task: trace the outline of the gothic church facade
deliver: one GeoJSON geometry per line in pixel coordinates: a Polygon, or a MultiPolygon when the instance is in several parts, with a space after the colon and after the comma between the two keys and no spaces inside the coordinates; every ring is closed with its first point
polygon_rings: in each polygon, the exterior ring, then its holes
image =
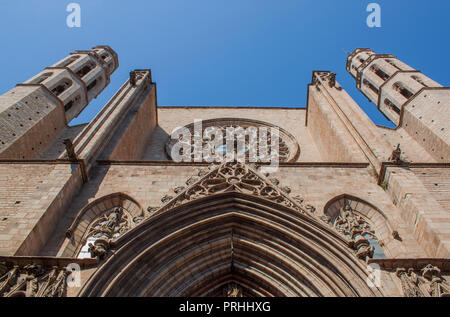
{"type": "Polygon", "coordinates": [[[79,296],[375,296],[450,297],[450,88],[441,85],[389,54],[377,54],[369,49],[357,49],[347,57],[347,70],[354,79],[358,88],[396,127],[392,129],[375,125],[337,81],[334,72],[314,71],[309,85],[306,108],[208,107],[163,107],[157,105],[156,86],[148,69],[136,70],[91,122],[74,126],[67,125],[108,85],[111,76],[119,65],[117,54],[109,46],[97,46],[91,50],[75,52],[0,97],[0,296],[10,297],[79,296]],[[205,161],[177,162],[172,156],[171,132],[179,126],[192,132],[197,119],[202,119],[203,127],[278,128],[280,161],[278,168],[269,173],[263,171],[264,163],[237,162],[211,163],[205,161]]]}

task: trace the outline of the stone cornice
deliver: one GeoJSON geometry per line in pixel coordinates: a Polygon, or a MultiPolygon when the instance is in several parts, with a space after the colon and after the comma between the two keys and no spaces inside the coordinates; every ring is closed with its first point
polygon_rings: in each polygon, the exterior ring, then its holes
{"type": "Polygon", "coordinates": [[[65,267],[71,263],[75,263],[84,269],[96,267],[98,264],[98,259],[94,258],[85,258],[83,259],[75,258],[57,257],[45,256],[0,256],[0,263],[5,263],[13,265],[22,266],[33,264],[38,265],[49,267],[65,267]]]}
{"type": "Polygon", "coordinates": [[[384,180],[385,175],[388,167],[410,168],[450,168],[450,163],[411,163],[405,162],[398,164],[399,163],[389,162],[382,162],[382,165],[379,174],[378,181],[378,185],[380,185],[384,180]]]}
{"type": "MultiPolygon", "coordinates": [[[[202,162],[183,162],[148,160],[97,160],[98,165],[117,165],[158,166],[208,166],[212,163],[202,162]]],[[[284,163],[280,162],[279,165],[281,167],[328,167],[351,168],[365,168],[369,166],[369,163],[363,162],[350,163],[344,162],[298,162],[284,163]]],[[[255,165],[259,166],[270,165],[269,163],[258,163],[255,165]]]]}
{"type": "Polygon", "coordinates": [[[385,259],[369,259],[367,264],[378,264],[382,268],[386,270],[394,270],[397,268],[412,268],[416,270],[419,270],[426,266],[430,264],[437,267],[443,271],[450,271],[450,258],[387,258],[385,259]]]}

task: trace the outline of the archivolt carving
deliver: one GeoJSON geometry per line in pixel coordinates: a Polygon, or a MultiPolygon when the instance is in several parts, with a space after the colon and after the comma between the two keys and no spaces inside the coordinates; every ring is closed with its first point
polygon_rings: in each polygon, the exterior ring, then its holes
{"type": "Polygon", "coordinates": [[[276,179],[267,177],[261,174],[252,166],[236,162],[229,162],[218,165],[211,164],[208,168],[199,169],[196,176],[190,177],[186,182],[187,187],[183,186],[178,186],[173,189],[175,196],[166,193],[161,199],[163,207],[149,206],[146,213],[141,213],[133,217],[130,212],[121,207],[112,208],[100,214],[94,219],[92,219],[86,231],[82,232],[77,253],[88,242],[88,250],[92,257],[103,259],[108,252],[115,240],[130,229],[134,227],[144,219],[175,207],[200,198],[215,194],[229,192],[236,192],[259,197],[284,206],[305,214],[312,214],[316,209],[311,205],[305,204],[303,198],[297,196],[290,198],[288,194],[292,191],[288,186],[277,187],[281,183],[276,179]]]}
{"type": "MultiPolygon", "coordinates": [[[[366,266],[356,258],[348,247],[347,240],[305,212],[299,212],[282,204],[275,204],[245,187],[258,179],[244,167],[238,167],[233,171],[226,166],[220,166],[206,175],[203,180],[212,180],[210,186],[216,194],[175,207],[165,212],[165,207],[117,240],[113,247],[114,251],[90,279],[80,292],[80,296],[207,296],[211,294],[222,294],[226,285],[226,295],[239,296],[242,292],[251,296],[381,296],[381,291],[376,288],[369,288],[366,283],[367,275],[366,266]],[[244,175],[241,182],[234,181],[236,175],[244,175]],[[235,283],[242,288],[228,287],[229,283],[235,283]],[[236,185],[236,191],[226,191],[236,185]],[[217,173],[222,175],[216,183],[217,173]],[[106,286],[104,281],[113,281],[106,286]],[[244,188],[246,193],[239,192],[244,188]]],[[[275,186],[265,181],[263,186],[275,186]]]]}

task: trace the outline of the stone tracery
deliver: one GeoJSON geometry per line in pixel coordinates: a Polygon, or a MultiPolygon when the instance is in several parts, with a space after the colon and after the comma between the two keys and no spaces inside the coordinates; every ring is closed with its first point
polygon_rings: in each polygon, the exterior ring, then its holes
{"type": "Polygon", "coordinates": [[[202,175],[204,178],[196,177],[190,177],[186,183],[189,187],[178,192],[176,197],[167,196],[163,197],[162,201],[165,205],[158,212],[172,208],[181,204],[214,194],[233,191],[258,196],[271,201],[299,211],[306,213],[314,212],[315,208],[308,204],[304,204],[303,200],[293,199],[288,196],[291,191],[289,187],[278,187],[279,181],[270,180],[249,165],[235,162],[230,162],[219,165],[212,165],[208,168],[199,171],[198,175],[202,175]]]}
{"type": "MultiPolygon", "coordinates": [[[[246,163],[250,161],[254,163],[264,161],[261,159],[262,151],[270,150],[272,146],[272,137],[270,128],[276,128],[279,132],[279,136],[277,154],[278,152],[280,162],[293,162],[298,158],[300,150],[298,143],[290,133],[278,127],[256,120],[229,118],[221,119],[205,120],[201,122],[202,128],[200,138],[203,153],[211,153],[212,157],[216,157],[219,154],[223,155],[227,146],[227,130],[232,131],[242,136],[245,140],[244,148],[240,149],[233,136],[233,142],[232,146],[235,157],[240,153],[244,155],[246,163]],[[256,141],[265,130],[265,138],[267,141],[266,147],[257,146],[258,149],[255,161],[249,159],[250,148],[257,145],[256,141]],[[213,138],[210,131],[214,128],[213,138]],[[217,147],[218,142],[222,145],[217,147]],[[258,131],[259,127],[263,129],[258,131]],[[216,137],[221,139],[215,139],[216,137]]],[[[183,127],[190,132],[190,137],[188,140],[174,139],[169,139],[165,146],[166,152],[170,158],[174,145],[178,142],[184,143],[191,148],[190,153],[191,161],[195,160],[195,140],[196,134],[195,127],[195,123],[183,127]]],[[[210,161],[215,161],[211,157],[210,161]]],[[[203,156],[203,160],[207,159],[203,156]]]]}
{"type": "MultiPolygon", "coordinates": [[[[350,240],[357,257],[363,260],[374,257],[375,250],[377,252],[377,257],[384,257],[384,253],[381,247],[382,243],[377,236],[375,231],[370,221],[357,210],[351,206],[350,199],[344,197],[339,206],[336,206],[337,203],[331,204],[335,206],[326,207],[324,214],[321,219],[350,240]]],[[[360,204],[364,204],[361,201],[360,204]]]]}
{"type": "Polygon", "coordinates": [[[103,214],[92,222],[83,240],[88,244],[88,250],[92,257],[97,257],[101,259],[105,256],[110,247],[111,241],[119,237],[131,228],[135,226],[144,219],[144,215],[133,217],[122,207],[115,207],[110,211],[103,214]]]}
{"type": "MultiPolygon", "coordinates": [[[[197,176],[193,176],[186,182],[186,186],[178,186],[173,189],[175,196],[167,195],[161,200],[166,203],[161,207],[149,207],[149,213],[138,217],[132,217],[121,208],[115,208],[93,221],[87,235],[98,238],[91,248],[92,254],[100,258],[106,255],[111,242],[121,236],[144,219],[164,212],[190,202],[216,194],[234,192],[259,197],[298,211],[304,214],[310,214],[316,208],[304,204],[304,200],[301,196],[289,197],[290,189],[280,186],[280,181],[268,175],[261,175],[255,167],[235,162],[231,162],[218,165],[214,165],[198,170],[197,176]]],[[[373,256],[374,249],[370,240],[378,241],[375,231],[368,220],[352,207],[351,201],[346,201],[335,213],[326,214],[321,218],[338,232],[349,239],[357,257],[364,260],[373,256]]],[[[398,270],[397,275],[400,279],[405,296],[447,296],[450,292],[450,287],[438,272],[438,268],[425,268],[420,276],[413,269],[403,270],[398,270]]],[[[222,289],[224,296],[243,296],[243,290],[237,285],[228,283],[222,289]]]]}
{"type": "Polygon", "coordinates": [[[346,203],[345,206],[340,208],[338,217],[334,221],[333,225],[336,229],[354,242],[353,245],[357,253],[356,253],[358,257],[364,260],[368,257],[370,258],[373,257],[374,250],[374,246],[370,245],[369,239],[378,239],[375,235],[375,231],[371,229],[371,227],[367,221],[362,216],[355,213],[352,209],[348,203],[346,203]]]}

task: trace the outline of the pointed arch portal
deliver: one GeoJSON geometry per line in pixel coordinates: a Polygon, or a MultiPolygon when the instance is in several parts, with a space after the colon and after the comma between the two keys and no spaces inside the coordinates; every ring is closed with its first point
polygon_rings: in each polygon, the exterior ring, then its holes
{"type": "Polygon", "coordinates": [[[112,246],[113,250],[87,282],[81,291],[79,296],[221,296],[234,287],[237,293],[247,296],[382,296],[380,289],[367,287],[366,281],[367,277],[366,264],[356,258],[346,239],[312,216],[262,198],[231,191],[200,198],[156,214],[122,236],[112,246]]]}

